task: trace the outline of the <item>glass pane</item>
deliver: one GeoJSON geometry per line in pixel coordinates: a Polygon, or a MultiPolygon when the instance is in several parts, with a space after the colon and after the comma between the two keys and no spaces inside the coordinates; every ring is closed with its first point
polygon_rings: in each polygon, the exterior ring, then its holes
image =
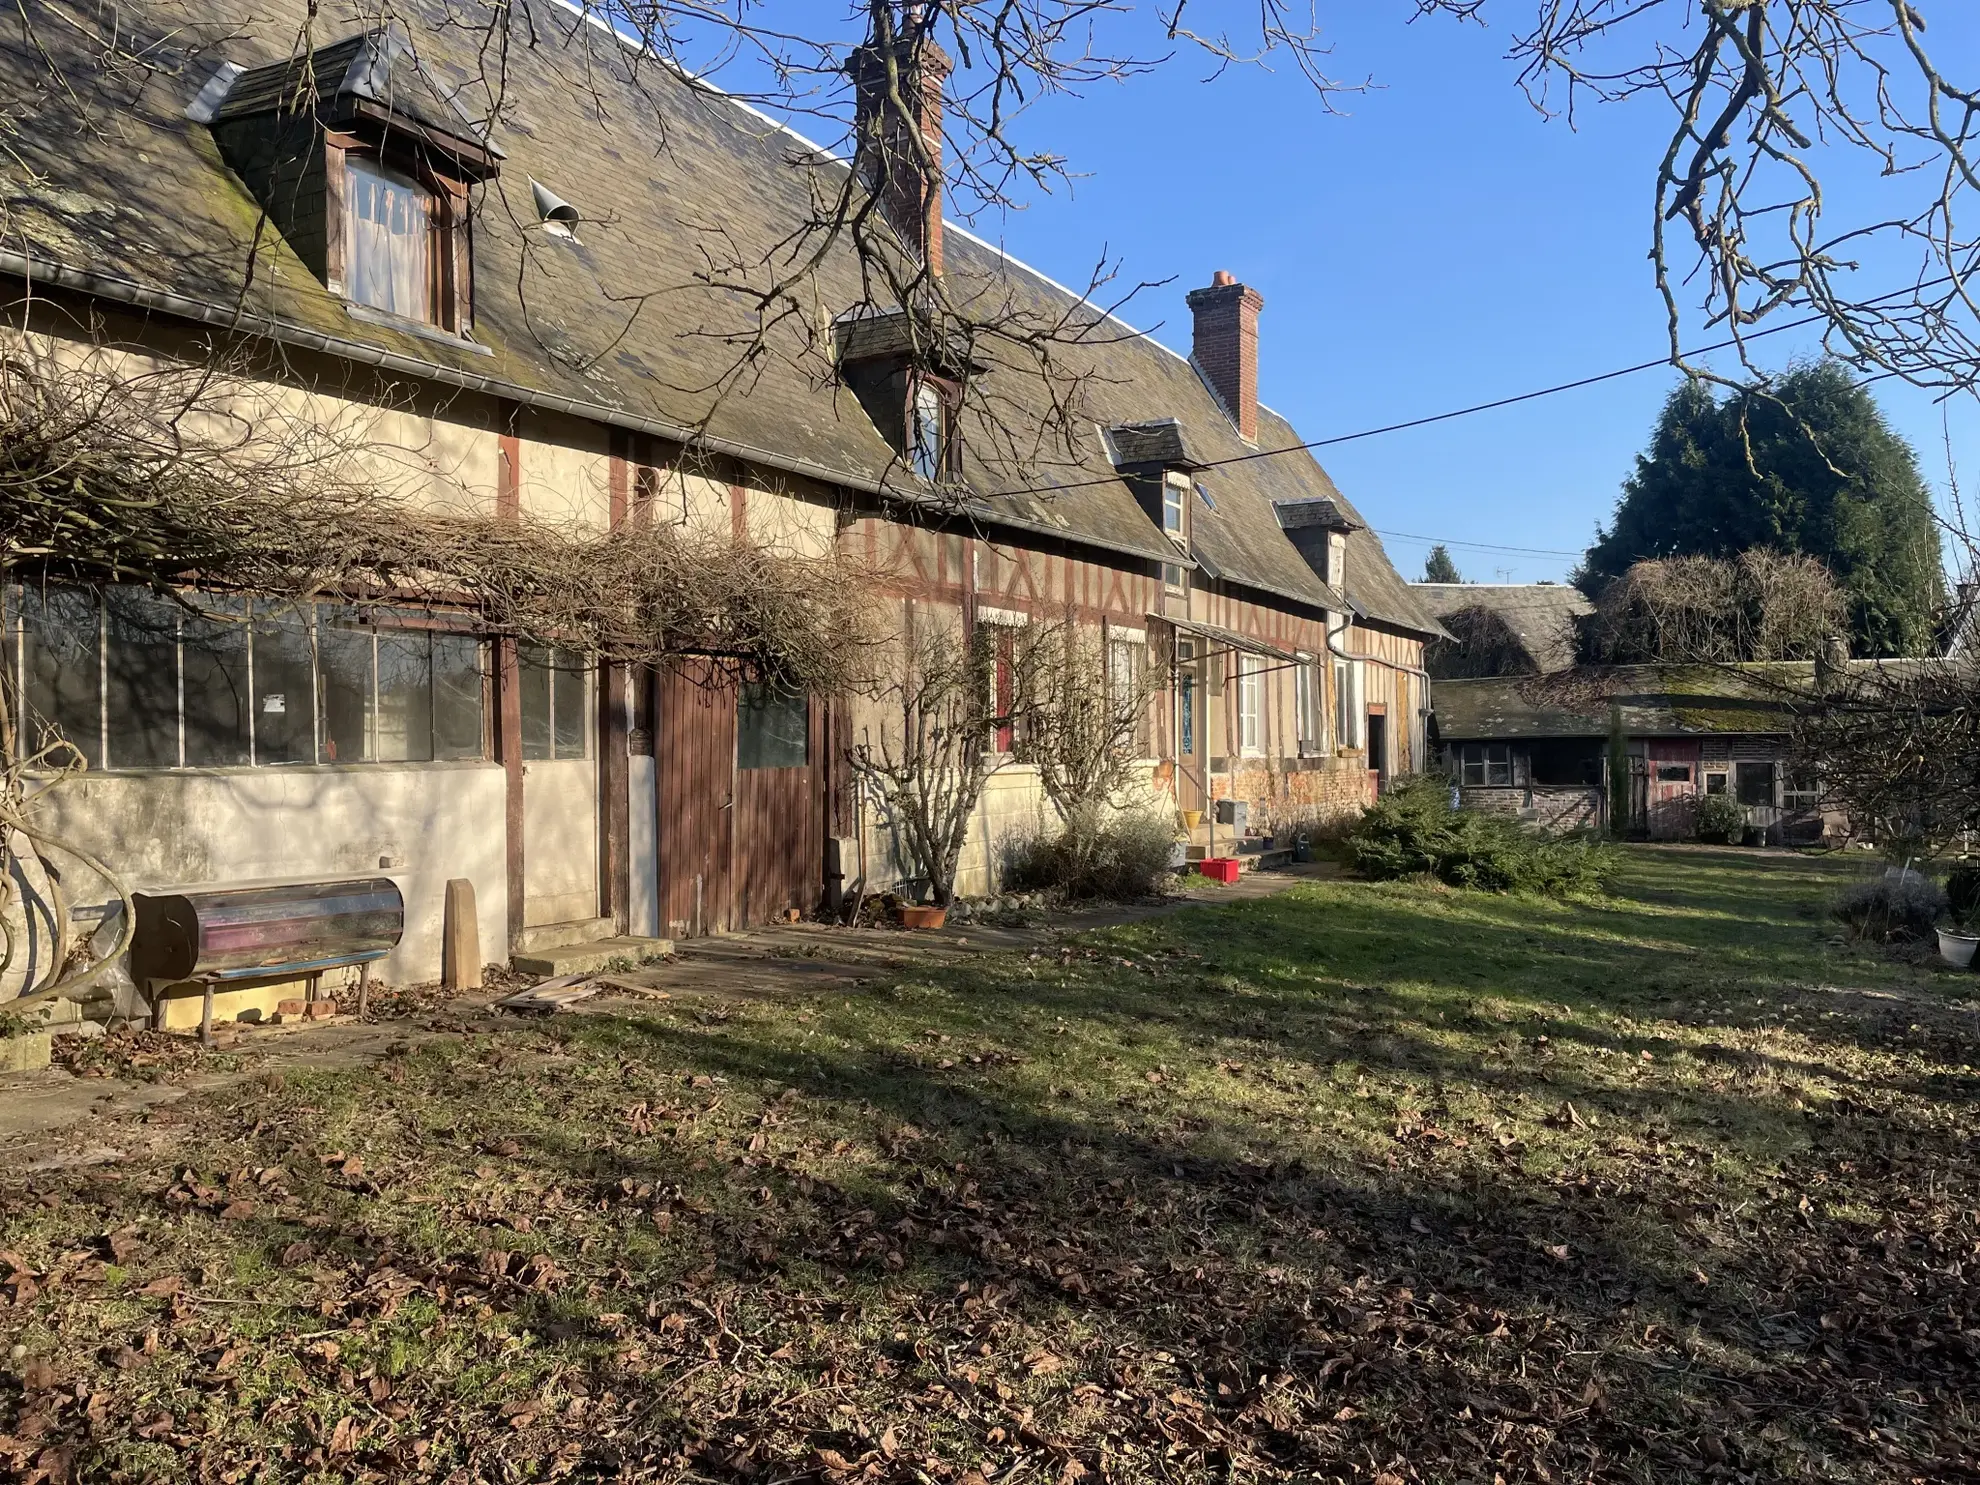
{"type": "Polygon", "coordinates": [[[581,658],[568,652],[554,651],[554,668],[552,674],[554,738],[554,757],[561,759],[579,759],[587,756],[590,731],[589,683],[591,671],[581,658]]]}
{"type": "Polygon", "coordinates": [[[1774,765],[1770,762],[1743,762],[1736,765],[1736,785],[1738,801],[1743,805],[1756,806],[1771,806],[1773,801],[1774,765]]]}
{"type": "MultiPolygon", "coordinates": [[[[27,587],[21,593],[25,674],[25,704],[20,726],[27,747],[37,753],[59,739],[73,746],[93,767],[101,764],[98,613],[93,595],[81,590],[27,587]]],[[[66,751],[48,761],[59,768],[68,758],[66,751]]]]}
{"type": "Polygon", "coordinates": [[[445,760],[484,758],[484,692],[481,642],[471,636],[437,633],[432,636],[433,724],[433,757],[445,760]]]}
{"type": "Polygon", "coordinates": [[[377,758],[373,733],[373,652],[375,629],[361,621],[355,609],[324,605],[318,609],[318,682],[323,729],[321,761],[328,763],[353,763],[377,758]]]}
{"type": "Polygon", "coordinates": [[[923,383],[916,391],[914,401],[914,436],[911,456],[915,472],[926,480],[934,481],[942,477],[942,401],[938,389],[923,383]]]}
{"type": "Polygon", "coordinates": [[[1193,756],[1196,751],[1195,733],[1196,683],[1194,675],[1186,673],[1179,678],[1178,703],[1180,718],[1179,733],[1180,737],[1179,750],[1182,756],[1193,756]]]}
{"type": "Polygon", "coordinates": [[[540,645],[519,645],[519,680],[522,756],[526,761],[552,758],[551,676],[552,653],[540,645]]]}
{"type": "Polygon", "coordinates": [[[1721,773],[1706,774],[1706,793],[1711,794],[1723,794],[1727,792],[1727,776],[1721,773]]]}
{"type": "Polygon", "coordinates": [[[434,756],[433,634],[426,631],[380,629],[377,638],[377,710],[374,735],[374,756],[381,761],[429,762],[434,756]]]}
{"type": "Polygon", "coordinates": [[[741,770],[802,767],[808,762],[808,701],[805,693],[762,684],[747,684],[741,688],[738,717],[738,766],[741,770]]]}
{"type": "Polygon", "coordinates": [[[317,754],[314,711],[315,679],[308,608],[256,600],[252,639],[254,756],[259,764],[314,763],[317,754]]]}
{"type": "Polygon", "coordinates": [[[429,319],[429,207],[427,193],[414,182],[354,157],[347,164],[346,292],[351,300],[420,321],[429,319]]]}
{"type": "Polygon", "coordinates": [[[105,590],[107,646],[105,654],[105,704],[108,723],[107,768],[175,768],[180,762],[178,723],[179,688],[177,647],[180,606],[173,600],[139,588],[115,587],[105,590]]]}
{"type": "Polygon", "coordinates": [[[196,600],[207,617],[188,616],[182,622],[182,648],[185,763],[189,766],[233,766],[249,764],[249,631],[245,621],[245,605],[238,600],[202,596],[196,600]]]}

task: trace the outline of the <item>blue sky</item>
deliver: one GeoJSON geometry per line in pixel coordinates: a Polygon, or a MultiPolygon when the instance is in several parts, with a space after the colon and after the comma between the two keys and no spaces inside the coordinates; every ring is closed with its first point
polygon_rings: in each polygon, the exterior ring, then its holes
{"type": "MultiPolygon", "coordinates": [[[[1661,356],[1668,342],[1649,262],[1651,184],[1669,129],[1665,105],[1649,102],[1587,109],[1575,128],[1539,116],[1518,89],[1504,25],[1533,14],[1533,0],[1503,0],[1498,30],[1439,19],[1409,23],[1405,0],[1325,0],[1334,74],[1376,83],[1329,115],[1296,72],[1236,69],[1209,83],[1202,63],[1186,56],[1146,76],[1042,103],[1023,122],[1022,140],[1066,155],[1079,176],[1070,189],[970,227],[1061,282],[1083,286],[1102,253],[1119,260],[1120,282],[1173,280],[1134,299],[1122,317],[1182,351],[1189,347],[1184,293],[1223,267],[1262,292],[1261,396],[1311,438],[1324,438],[1518,393],[1661,356]]],[[[1485,581],[1563,578],[1610,510],[1676,373],[1659,369],[1595,388],[1325,451],[1322,460],[1377,530],[1447,540],[1465,576],[1485,581]],[[1559,556],[1493,552],[1488,545],[1553,550],[1559,556]]],[[[1948,479],[1941,410],[1925,395],[1885,381],[1876,394],[1938,491],[1948,479]]],[[[1980,57],[1980,14],[1928,3],[1935,53],[1953,65],[1980,57]]],[[[1980,419],[1970,398],[1951,409],[1954,454],[1965,475],[1980,467],[1980,419]]],[[[1384,536],[1404,575],[1419,576],[1427,541],[1384,536]]],[[[1860,178],[1832,181],[1831,225],[1862,199],[1860,178]]],[[[1793,331],[1765,343],[1779,362],[1816,345],[1793,331]]],[[[1700,329],[1687,344],[1721,338],[1700,329]]]]}

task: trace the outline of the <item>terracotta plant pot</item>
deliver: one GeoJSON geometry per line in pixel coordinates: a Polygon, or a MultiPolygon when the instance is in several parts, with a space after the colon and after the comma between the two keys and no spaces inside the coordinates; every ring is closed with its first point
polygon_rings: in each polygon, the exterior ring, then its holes
{"type": "Polygon", "coordinates": [[[1186,809],[1180,812],[1183,825],[1186,832],[1193,833],[1201,822],[1203,815],[1202,810],[1186,809]]]}
{"type": "Polygon", "coordinates": [[[947,908],[942,906],[926,905],[909,905],[901,908],[903,927],[912,930],[929,930],[942,928],[946,922],[947,908]]]}

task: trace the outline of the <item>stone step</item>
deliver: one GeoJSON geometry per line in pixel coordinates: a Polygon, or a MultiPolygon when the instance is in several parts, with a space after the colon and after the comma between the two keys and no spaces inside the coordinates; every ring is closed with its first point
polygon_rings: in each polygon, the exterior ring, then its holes
{"type": "Polygon", "coordinates": [[[530,926],[522,929],[517,946],[523,952],[532,953],[565,946],[587,944],[614,937],[617,927],[611,918],[593,918],[530,926]]]}
{"type": "Polygon", "coordinates": [[[558,945],[511,954],[511,966],[516,972],[548,978],[635,967],[674,952],[673,941],[665,939],[629,936],[617,936],[584,943],[558,945]]]}

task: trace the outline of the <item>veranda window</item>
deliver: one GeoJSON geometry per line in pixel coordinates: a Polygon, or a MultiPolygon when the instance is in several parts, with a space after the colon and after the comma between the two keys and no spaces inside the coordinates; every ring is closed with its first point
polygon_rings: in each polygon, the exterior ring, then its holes
{"type": "Polygon", "coordinates": [[[1735,789],[1738,802],[1745,806],[1772,807],[1775,802],[1776,765],[1771,761],[1743,761],[1735,764],[1735,789]]]}
{"type": "Polygon", "coordinates": [[[468,760],[484,758],[484,644],[472,636],[437,627],[433,615],[401,610],[364,610],[205,594],[188,595],[188,602],[140,588],[114,587],[99,595],[79,590],[13,587],[0,604],[7,697],[33,748],[59,735],[97,768],[125,770],[258,765],[468,760]]]}
{"type": "Polygon", "coordinates": [[[526,644],[519,647],[519,678],[522,757],[529,761],[582,759],[589,755],[591,700],[591,669],[580,657],[560,649],[526,644]]]}

